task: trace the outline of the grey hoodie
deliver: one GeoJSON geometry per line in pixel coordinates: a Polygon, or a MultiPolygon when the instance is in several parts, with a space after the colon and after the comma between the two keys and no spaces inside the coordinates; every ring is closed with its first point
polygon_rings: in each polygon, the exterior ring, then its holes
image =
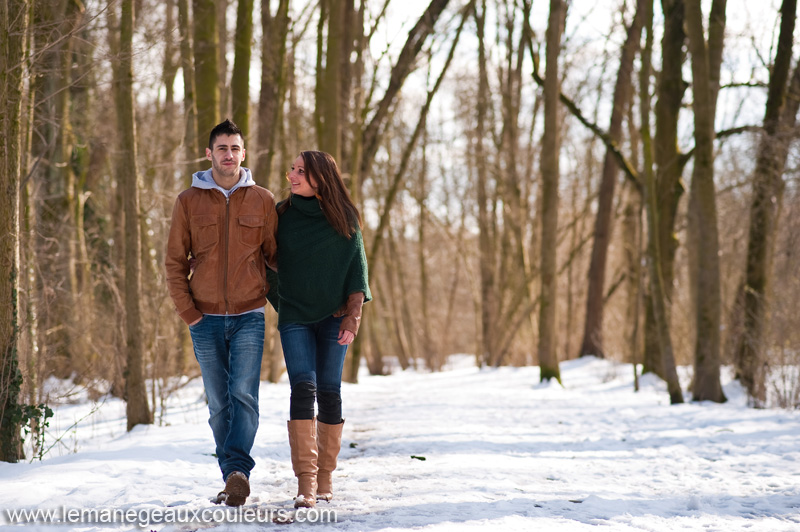
{"type": "Polygon", "coordinates": [[[229,191],[221,187],[214,181],[212,174],[212,169],[207,170],[194,173],[192,181],[192,187],[203,189],[216,189],[223,193],[227,198],[236,190],[241,187],[252,186],[256,184],[249,169],[244,167],[240,167],[240,179],[229,191]]]}

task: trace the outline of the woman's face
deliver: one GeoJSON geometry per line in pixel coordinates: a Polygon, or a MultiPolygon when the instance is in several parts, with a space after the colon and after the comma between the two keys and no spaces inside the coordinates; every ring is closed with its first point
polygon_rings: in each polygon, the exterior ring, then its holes
{"type": "Polygon", "coordinates": [[[298,156],[295,160],[287,176],[291,186],[291,193],[306,197],[314,196],[316,193],[317,182],[307,174],[302,156],[298,156]]]}

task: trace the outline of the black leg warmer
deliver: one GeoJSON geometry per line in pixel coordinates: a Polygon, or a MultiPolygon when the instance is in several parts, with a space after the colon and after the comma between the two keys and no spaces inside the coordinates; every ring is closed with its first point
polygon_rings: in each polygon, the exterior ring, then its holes
{"type": "Polygon", "coordinates": [[[323,423],[334,425],[342,422],[342,402],[340,394],[335,392],[323,392],[321,391],[317,393],[318,409],[319,407],[318,420],[323,423]]]}
{"type": "Polygon", "coordinates": [[[316,393],[316,387],[314,383],[308,382],[301,382],[291,387],[290,404],[290,420],[306,420],[313,419],[314,415],[314,405],[316,393]]]}

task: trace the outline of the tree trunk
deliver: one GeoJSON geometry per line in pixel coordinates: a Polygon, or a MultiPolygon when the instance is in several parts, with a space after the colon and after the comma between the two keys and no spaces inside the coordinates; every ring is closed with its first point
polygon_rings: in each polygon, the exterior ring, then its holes
{"type": "Polygon", "coordinates": [[[490,221],[488,186],[488,165],[485,144],[490,93],[488,78],[485,44],[486,0],[482,0],[480,16],[476,11],[477,33],[479,50],[478,57],[479,80],[477,106],[477,120],[474,151],[477,174],[477,187],[479,246],[481,349],[479,359],[486,364],[490,364],[494,356],[493,352],[497,293],[494,276],[495,253],[493,244],[492,225],[490,221]]]}
{"type": "Polygon", "coordinates": [[[250,105],[249,94],[253,23],[253,0],[238,0],[237,19],[237,25],[234,40],[235,57],[231,83],[231,112],[233,120],[242,131],[246,146],[250,140],[249,134],[250,130],[249,125],[250,105]]]}
{"type": "MultiPolygon", "coordinates": [[[[631,182],[625,182],[625,205],[622,217],[622,234],[626,291],[625,323],[627,328],[625,342],[624,360],[633,364],[634,391],[639,391],[639,381],[641,334],[642,321],[643,284],[644,274],[641,266],[645,256],[642,244],[644,235],[643,220],[644,199],[642,188],[632,186],[631,182]]],[[[628,108],[627,124],[631,148],[631,160],[637,161],[637,166],[641,166],[641,138],[639,124],[635,117],[635,112],[633,102],[628,108]]],[[[650,28],[642,29],[646,32],[645,48],[641,53],[647,55],[645,67],[652,57],[653,38],[650,28]]],[[[649,0],[641,17],[653,11],[653,1],[649,0]]],[[[634,90],[631,96],[632,103],[639,95],[634,90]]],[[[650,86],[648,78],[646,86],[649,92],[650,86]]]]}
{"type": "Polygon", "coordinates": [[[0,42],[0,130],[4,132],[0,144],[0,235],[4,235],[0,240],[0,301],[4,301],[0,308],[0,461],[15,462],[24,457],[22,450],[20,392],[22,384],[22,376],[18,368],[19,320],[18,310],[19,306],[19,189],[21,133],[23,70],[26,63],[26,44],[28,29],[28,2],[24,0],[10,0],[0,5],[0,35],[6,36],[0,42]]]}
{"type": "MultiPolygon", "coordinates": [[[[126,368],[125,372],[127,429],[131,430],[136,424],[153,424],[153,417],[148,405],[144,368],[143,330],[141,312],[141,252],[138,179],[133,91],[132,44],[134,20],[133,6],[134,0],[122,0],[120,24],[120,54],[114,69],[114,90],[119,136],[116,172],[124,196],[123,203],[125,219],[125,288],[126,368]]],[[[113,0],[108,9],[115,9],[113,0]]]]}
{"type": "Polygon", "coordinates": [[[550,12],[546,34],[546,65],[544,85],[544,131],[542,141],[541,170],[542,176],[541,205],[541,236],[540,271],[541,277],[538,354],[540,369],[540,381],[549,380],[554,378],[560,382],[560,374],[557,349],[556,309],[558,289],[557,258],[558,205],[560,128],[559,111],[560,82],[558,64],[566,12],[566,7],[562,0],[550,0],[550,12]]]}
{"type": "Polygon", "coordinates": [[[420,287],[420,294],[419,301],[421,324],[421,338],[420,355],[426,362],[428,368],[434,371],[439,370],[441,366],[439,354],[431,333],[429,305],[429,279],[426,255],[426,251],[429,244],[427,240],[427,207],[425,201],[428,192],[427,157],[427,146],[428,136],[426,127],[424,131],[421,146],[422,151],[421,158],[421,169],[419,173],[418,189],[415,194],[419,211],[417,234],[417,262],[419,271],[420,287]]]}
{"type": "Polygon", "coordinates": [[[726,400],[720,382],[720,351],[721,299],[718,231],[713,161],[714,157],[714,121],[719,78],[719,63],[717,55],[721,48],[721,41],[724,28],[724,13],[726,0],[714,0],[712,7],[709,30],[709,42],[705,41],[700,0],[687,0],[685,6],[686,24],[691,58],[693,85],[693,103],[695,123],[695,148],[689,214],[695,223],[689,222],[696,229],[696,238],[693,243],[697,259],[696,274],[696,325],[695,368],[693,384],[693,401],[709,400],[722,403],[726,400]]]}
{"type": "MultiPolygon", "coordinates": [[[[666,298],[661,265],[660,239],[650,238],[648,244],[648,272],[652,309],[662,366],[662,373],[667,384],[671,404],[680,404],[684,401],[676,369],[667,314],[666,298]]],[[[639,0],[639,5],[643,10],[644,22],[648,36],[646,48],[642,54],[642,70],[640,74],[641,130],[644,165],[643,180],[648,232],[653,235],[657,232],[659,212],[653,168],[652,144],[650,132],[650,118],[649,83],[651,68],[653,22],[652,7],[652,0],[639,0]]]]}
{"type": "Polygon", "coordinates": [[[641,246],[642,230],[642,199],[640,191],[628,186],[626,196],[622,225],[622,237],[624,244],[624,263],[626,282],[626,299],[625,320],[631,330],[625,344],[630,348],[626,351],[624,359],[634,364],[635,379],[638,375],[638,353],[640,342],[640,334],[642,290],[642,277],[641,264],[643,257],[641,246]]]}
{"type": "Polygon", "coordinates": [[[176,28],[175,19],[175,0],[166,0],[164,7],[165,11],[164,30],[164,58],[162,70],[163,83],[165,91],[163,113],[163,122],[165,125],[165,130],[169,136],[169,148],[172,152],[175,133],[173,126],[175,119],[175,107],[174,84],[177,73],[180,63],[176,59],[173,36],[176,28]]]}
{"type": "Polygon", "coordinates": [[[327,38],[324,69],[317,72],[317,86],[323,88],[317,92],[317,101],[320,130],[317,135],[320,140],[320,149],[331,154],[337,162],[341,160],[341,145],[343,116],[344,110],[341,105],[342,97],[342,66],[346,29],[346,16],[347,0],[327,0],[327,38]]]}
{"type": "MultiPolygon", "coordinates": [[[[784,0],[781,9],[781,26],[775,60],[771,73],[764,122],[764,132],[759,144],[753,179],[753,195],[751,200],[747,258],[744,284],[741,288],[740,298],[743,302],[743,327],[734,352],[738,376],[748,392],[752,403],[758,407],[766,407],[766,371],[768,364],[766,349],[764,342],[768,317],[767,308],[773,251],[784,188],[783,176],[797,111],[797,95],[787,102],[788,82],[793,50],[793,36],[796,18],[797,0],[784,0]]],[[[800,68],[796,68],[794,81],[800,80],[800,68]]]]}
{"type": "Polygon", "coordinates": [[[218,91],[219,97],[218,102],[219,108],[217,116],[219,118],[229,116],[230,93],[227,77],[228,67],[227,52],[228,48],[227,15],[229,0],[214,0],[216,12],[216,22],[215,26],[217,34],[217,44],[216,51],[217,55],[218,91]]]}
{"type": "MultiPolygon", "coordinates": [[[[619,168],[611,150],[607,150],[603,165],[594,232],[594,238],[588,277],[586,316],[584,324],[584,335],[579,356],[593,355],[604,358],[603,338],[604,290],[608,249],[611,240],[612,226],[613,203],[619,168]]],[[[627,36],[622,49],[619,69],[614,90],[612,109],[608,134],[614,142],[621,142],[623,120],[626,114],[626,108],[630,103],[633,63],[639,45],[642,23],[638,7],[634,18],[627,32],[627,36]]]]}
{"type": "Polygon", "coordinates": [[[362,190],[363,181],[360,177],[358,171],[363,150],[363,138],[362,134],[366,118],[361,111],[365,106],[368,94],[363,82],[365,67],[364,54],[367,48],[368,38],[364,31],[364,16],[367,0],[360,0],[359,7],[352,15],[354,20],[349,30],[355,32],[351,35],[353,48],[350,54],[355,56],[353,63],[348,65],[349,76],[344,77],[343,82],[349,86],[346,93],[352,96],[350,104],[352,110],[348,118],[350,143],[346,148],[347,158],[345,169],[350,174],[349,191],[354,202],[359,208],[363,208],[362,197],[362,190]]]}
{"type": "MultiPolygon", "coordinates": [[[[682,76],[684,57],[683,47],[685,39],[683,27],[684,15],[684,0],[661,0],[664,19],[664,31],[661,43],[661,70],[656,87],[657,100],[655,105],[656,133],[654,145],[656,170],[656,199],[658,212],[656,232],[648,234],[648,238],[658,238],[667,317],[668,323],[674,276],[674,262],[678,244],[675,234],[675,225],[679,202],[684,190],[681,179],[683,163],[678,147],[678,119],[686,86],[682,76]]],[[[654,321],[652,295],[648,292],[646,296],[643,368],[643,373],[652,372],[664,378],[662,357],[659,345],[657,328],[654,321]]]]}
{"type": "MultiPolygon", "coordinates": [[[[25,368],[23,379],[23,392],[29,404],[38,404],[42,402],[39,396],[40,387],[43,375],[41,352],[37,345],[38,332],[36,286],[36,259],[33,190],[33,184],[28,179],[26,183],[21,183],[20,190],[19,222],[20,228],[20,297],[19,313],[22,330],[20,334],[19,343],[20,363],[25,368]]],[[[30,154],[35,95],[35,83],[29,83],[27,90],[27,101],[23,111],[22,122],[26,125],[21,136],[20,154],[30,154]]],[[[20,176],[26,176],[31,172],[30,156],[20,161],[20,176]]]]}
{"type": "MultiPolygon", "coordinates": [[[[275,15],[271,15],[269,2],[262,2],[261,20],[263,36],[261,50],[262,65],[261,76],[261,88],[258,111],[258,152],[255,166],[257,170],[255,177],[259,184],[268,188],[273,185],[271,177],[273,160],[276,152],[277,138],[282,117],[282,109],[287,87],[287,38],[290,20],[288,14],[289,0],[280,0],[275,15]]],[[[278,189],[281,184],[276,184],[278,189]]]]}
{"type": "Polygon", "coordinates": [[[189,0],[178,0],[179,21],[178,25],[181,40],[180,49],[182,76],[184,88],[184,140],[183,140],[186,168],[191,169],[197,166],[194,162],[200,155],[201,151],[198,144],[198,132],[194,67],[192,44],[190,34],[191,23],[189,13],[189,0]]]}
{"type": "Polygon", "coordinates": [[[330,7],[330,0],[319,0],[319,14],[317,24],[316,47],[315,72],[316,72],[314,92],[315,101],[317,104],[314,108],[313,121],[315,128],[317,145],[322,145],[322,140],[321,136],[324,130],[323,115],[324,111],[323,106],[319,104],[324,100],[324,78],[325,28],[329,17],[330,7]]]}
{"type": "MultiPolygon", "coordinates": [[[[219,104],[220,100],[218,55],[217,15],[214,0],[193,0],[194,32],[193,46],[194,56],[194,72],[196,96],[198,152],[202,150],[207,143],[211,131],[219,122],[219,104]]],[[[196,170],[206,170],[208,161],[203,157],[196,166],[196,170]]]]}
{"type": "Polygon", "coordinates": [[[399,348],[397,352],[402,370],[412,367],[417,368],[418,350],[415,339],[415,330],[408,302],[408,290],[403,287],[402,272],[408,270],[405,266],[398,247],[398,237],[390,227],[387,231],[388,245],[386,251],[388,260],[385,261],[388,269],[389,282],[384,285],[389,287],[389,299],[393,316],[391,321],[399,348]]]}
{"type": "Polygon", "coordinates": [[[70,207],[74,221],[73,232],[74,267],[69,273],[74,276],[74,301],[77,308],[85,308],[86,312],[72,312],[73,339],[72,348],[79,358],[83,367],[90,368],[97,363],[98,354],[95,348],[97,335],[94,331],[95,311],[94,276],[92,270],[94,263],[90,248],[94,210],[91,203],[92,193],[99,189],[93,181],[101,172],[91,165],[95,150],[102,152],[98,145],[96,131],[97,125],[96,102],[92,88],[96,83],[93,68],[96,61],[94,55],[93,32],[85,22],[83,13],[76,12],[75,28],[79,28],[73,41],[70,87],[70,126],[74,140],[69,155],[74,182],[70,207]]]}

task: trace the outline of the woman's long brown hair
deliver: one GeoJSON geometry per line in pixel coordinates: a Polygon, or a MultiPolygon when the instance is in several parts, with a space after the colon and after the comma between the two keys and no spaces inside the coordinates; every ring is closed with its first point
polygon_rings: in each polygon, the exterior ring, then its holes
{"type": "MultiPolygon", "coordinates": [[[[316,182],[316,195],[320,203],[321,208],[331,226],[340,234],[348,238],[362,227],[361,216],[353,202],[342,178],[335,160],[330,154],[319,151],[304,151],[300,154],[303,159],[307,178],[310,185],[312,177],[316,182]]],[[[282,204],[278,211],[280,215],[287,210],[290,204],[291,199],[282,204]]]]}

